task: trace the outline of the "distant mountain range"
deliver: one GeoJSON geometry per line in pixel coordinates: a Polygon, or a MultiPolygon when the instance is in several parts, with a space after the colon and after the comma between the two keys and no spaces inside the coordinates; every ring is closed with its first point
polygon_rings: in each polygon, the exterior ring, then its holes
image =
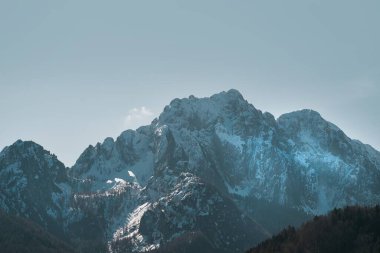
{"type": "Polygon", "coordinates": [[[123,132],[117,139],[107,138],[103,142],[89,147],[82,153],[73,167],[67,168],[52,154],[36,143],[29,141],[17,141],[0,153],[0,207],[3,211],[23,217],[37,223],[56,236],[75,246],[77,252],[158,252],[180,244],[183,252],[242,252],[264,240],[289,225],[297,226],[315,215],[324,214],[335,208],[350,205],[362,205],[371,206],[380,203],[380,153],[371,147],[348,137],[336,126],[322,118],[319,113],[311,110],[303,110],[285,114],[276,119],[268,112],[263,113],[247,102],[237,90],[231,90],[205,98],[190,97],[182,99],[174,99],[150,125],[123,132]]]}

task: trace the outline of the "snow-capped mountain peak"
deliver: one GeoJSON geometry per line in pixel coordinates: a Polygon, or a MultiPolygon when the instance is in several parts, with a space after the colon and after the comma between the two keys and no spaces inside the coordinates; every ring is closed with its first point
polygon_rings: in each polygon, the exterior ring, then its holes
{"type": "Polygon", "coordinates": [[[302,110],[282,115],[277,120],[269,113],[263,113],[245,100],[237,90],[231,90],[203,98],[190,97],[181,99],[174,99],[150,125],[125,131],[116,139],[108,138],[94,146],[90,145],[81,155],[73,167],[67,168],[52,155],[37,144],[19,141],[0,152],[0,207],[10,212],[17,212],[46,226],[58,228],[70,238],[80,238],[91,241],[87,252],[93,252],[95,245],[103,245],[103,252],[144,252],[174,244],[186,238],[204,243],[214,251],[223,249],[229,252],[241,252],[253,242],[258,242],[283,226],[296,222],[293,218],[324,213],[333,208],[351,204],[371,205],[380,202],[380,153],[369,146],[351,139],[335,125],[327,121],[317,112],[310,110],[302,110]],[[289,212],[292,219],[282,219],[278,211],[289,212]]]}

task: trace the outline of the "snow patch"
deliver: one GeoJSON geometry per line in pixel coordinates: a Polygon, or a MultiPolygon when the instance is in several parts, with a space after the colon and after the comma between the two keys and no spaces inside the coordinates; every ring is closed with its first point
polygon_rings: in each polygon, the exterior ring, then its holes
{"type": "Polygon", "coordinates": [[[163,125],[163,126],[157,128],[155,132],[156,135],[160,137],[161,136],[168,130],[168,126],[167,125],[163,125]]]}
{"type": "Polygon", "coordinates": [[[124,183],[125,185],[126,181],[123,179],[119,178],[115,178],[114,181],[117,183],[124,183]]]}
{"type": "Polygon", "coordinates": [[[244,197],[250,196],[249,195],[253,188],[253,184],[249,182],[243,183],[242,184],[238,186],[232,187],[226,182],[225,184],[227,187],[229,193],[244,197]]]}
{"type": "Polygon", "coordinates": [[[243,146],[245,143],[241,138],[240,136],[229,133],[225,128],[220,125],[219,124],[216,128],[216,133],[220,139],[221,141],[226,142],[232,145],[238,149],[241,154],[243,150],[243,146]]]}

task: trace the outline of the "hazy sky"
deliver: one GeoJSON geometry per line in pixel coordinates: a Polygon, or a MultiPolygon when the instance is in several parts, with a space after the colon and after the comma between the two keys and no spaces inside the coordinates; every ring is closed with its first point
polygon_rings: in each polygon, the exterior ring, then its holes
{"type": "Polygon", "coordinates": [[[207,96],[232,88],[240,90],[246,99],[258,109],[271,112],[277,117],[283,113],[304,108],[318,110],[324,118],[336,124],[351,137],[362,141],[380,149],[380,0],[363,0],[353,1],[316,0],[208,1],[93,1],[58,1],[0,0],[0,149],[20,139],[36,141],[55,154],[68,166],[72,165],[85,148],[109,136],[116,137],[125,129],[148,123],[175,97],[207,96]]]}

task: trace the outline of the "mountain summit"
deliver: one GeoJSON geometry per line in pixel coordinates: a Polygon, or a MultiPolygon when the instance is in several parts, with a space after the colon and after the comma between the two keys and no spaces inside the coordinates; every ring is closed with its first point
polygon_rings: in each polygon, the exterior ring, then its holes
{"type": "Polygon", "coordinates": [[[0,207],[6,211],[18,212],[20,216],[28,217],[40,214],[42,218],[35,221],[49,228],[49,223],[59,228],[68,240],[81,246],[81,252],[142,252],[179,247],[186,252],[201,251],[196,245],[200,245],[209,252],[241,252],[290,224],[296,225],[313,215],[325,213],[334,208],[352,204],[369,205],[380,203],[380,153],[369,146],[349,138],[335,125],[323,119],[319,113],[309,110],[303,110],[282,115],[277,120],[269,113],[263,113],[247,102],[237,90],[230,90],[205,98],[190,97],[182,99],[174,99],[150,125],[123,132],[117,139],[107,138],[103,142],[87,148],[72,168],[65,168],[55,157],[38,145],[20,141],[0,152],[0,207]],[[35,187],[34,177],[44,178],[44,189],[35,187]],[[36,214],[24,211],[31,208],[36,214]],[[28,195],[32,190],[36,194],[28,195]]]}

